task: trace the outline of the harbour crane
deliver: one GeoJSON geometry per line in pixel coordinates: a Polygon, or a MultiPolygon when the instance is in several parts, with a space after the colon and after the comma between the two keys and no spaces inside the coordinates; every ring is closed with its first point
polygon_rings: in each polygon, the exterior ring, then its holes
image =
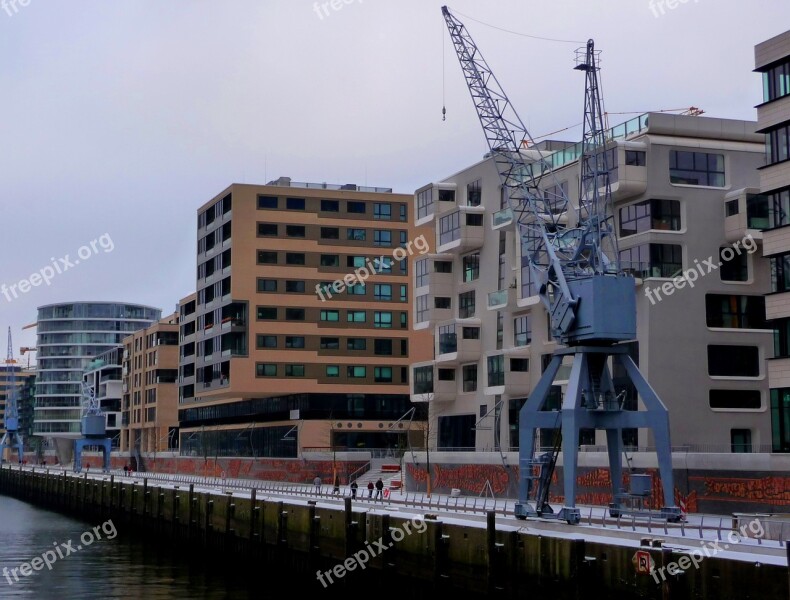
{"type": "Polygon", "coordinates": [[[556,185],[557,195],[544,194],[546,179],[558,184],[554,171],[538,147],[463,23],[445,6],[441,9],[507,200],[521,252],[528,261],[531,281],[549,316],[551,332],[561,345],[519,412],[519,498],[514,512],[518,518],[537,517],[560,519],[576,525],[581,517],[576,498],[580,430],[605,430],[612,488],[611,514],[616,516],[630,510],[630,500],[650,494],[650,476],[631,476],[631,492],[622,489],[623,429],[648,427],[653,432],[663,495],[662,517],[673,521],[681,519],[680,509],[675,506],[668,410],[640,372],[623,343],[636,339],[636,301],[635,280],[620,268],[612,201],[599,75],[599,54],[592,39],[578,52],[576,69],[585,74],[583,141],[579,162],[581,170],[578,205],[573,206],[562,186],[556,185]],[[616,393],[609,361],[622,368],[640,396],[646,410],[624,410],[622,395],[616,393]],[[560,410],[551,410],[548,401],[552,385],[565,357],[572,358],[571,372],[560,410]],[[563,455],[564,507],[557,511],[549,504],[549,489],[560,450],[563,455]],[[552,450],[535,457],[536,429],[553,431],[552,450]]]}
{"type": "Polygon", "coordinates": [[[7,375],[4,419],[5,427],[5,432],[0,442],[0,460],[4,455],[7,448],[12,451],[16,449],[19,463],[23,463],[23,444],[19,428],[18,388],[16,379],[17,361],[14,359],[11,328],[8,327],[8,345],[7,358],[5,362],[7,375]]]}

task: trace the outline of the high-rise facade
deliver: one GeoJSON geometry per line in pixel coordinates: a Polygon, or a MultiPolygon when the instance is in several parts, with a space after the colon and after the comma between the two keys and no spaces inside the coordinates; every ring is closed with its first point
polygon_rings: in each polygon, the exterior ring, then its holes
{"type": "MultiPolygon", "coordinates": [[[[767,264],[758,258],[762,231],[767,219],[767,203],[760,194],[757,168],[763,164],[764,144],[754,122],[648,113],[609,130],[607,151],[621,266],[637,279],[637,339],[627,345],[632,356],[669,409],[674,445],[720,452],[755,451],[770,448],[771,434],[765,360],[773,355],[771,332],[765,322],[763,308],[770,280],[767,264]]],[[[412,399],[430,404],[436,448],[515,449],[518,445],[518,411],[540,377],[558,343],[551,336],[547,315],[532,283],[493,159],[488,158],[446,179],[416,190],[417,224],[436,227],[436,253],[418,259],[414,271],[416,327],[435,333],[435,359],[413,365],[412,399]]],[[[542,195],[560,211],[561,189],[572,203],[565,217],[572,227],[576,217],[572,208],[578,200],[580,143],[545,142],[524,152],[529,162],[540,148],[554,172],[542,178],[542,195]]],[[[640,401],[622,373],[614,372],[615,385],[627,409],[635,409],[640,401]]],[[[553,405],[559,408],[571,366],[565,364],[553,383],[553,405]]],[[[647,432],[623,431],[624,442],[631,448],[653,446],[647,432]]],[[[580,444],[604,445],[602,434],[584,433],[580,444]]]]}
{"type": "Polygon", "coordinates": [[[768,362],[767,368],[771,399],[772,449],[776,452],[790,452],[790,30],[759,44],[755,47],[755,70],[762,75],[763,101],[757,108],[758,130],[765,137],[765,161],[759,172],[760,188],[769,206],[767,227],[764,233],[764,255],[768,257],[771,269],[771,289],[765,300],[766,316],[774,330],[774,358],[768,362]]]}
{"type": "Polygon", "coordinates": [[[266,185],[232,185],[198,210],[196,297],[182,301],[180,399],[181,452],[189,454],[293,457],[306,448],[338,448],[385,447],[398,445],[401,424],[388,427],[412,408],[408,392],[409,363],[431,357],[430,332],[414,333],[410,326],[412,295],[410,269],[416,256],[430,252],[432,229],[422,235],[413,225],[411,196],[394,194],[389,189],[295,183],[285,177],[266,185]]]}

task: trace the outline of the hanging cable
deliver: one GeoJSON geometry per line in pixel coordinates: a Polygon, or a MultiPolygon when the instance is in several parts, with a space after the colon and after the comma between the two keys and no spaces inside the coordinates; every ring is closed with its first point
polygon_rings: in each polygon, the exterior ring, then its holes
{"type": "Polygon", "coordinates": [[[446,121],[446,88],[445,84],[446,76],[446,63],[445,59],[446,51],[446,38],[447,32],[446,28],[443,22],[442,27],[443,34],[442,41],[442,101],[443,105],[442,110],[442,122],[446,121]]]}
{"type": "Polygon", "coordinates": [[[456,10],[452,10],[453,13],[464,17],[485,26],[507,33],[537,40],[562,43],[586,44],[586,41],[571,40],[551,38],[531,35],[518,32],[506,29],[475,19],[456,10]]]}

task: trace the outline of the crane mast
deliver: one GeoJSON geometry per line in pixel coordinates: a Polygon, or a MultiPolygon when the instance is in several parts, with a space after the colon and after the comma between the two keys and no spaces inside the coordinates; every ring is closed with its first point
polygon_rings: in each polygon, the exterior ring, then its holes
{"type": "Polygon", "coordinates": [[[519,413],[519,496],[516,517],[538,516],[562,519],[578,524],[581,514],[575,504],[580,431],[585,428],[606,431],[612,489],[611,514],[623,514],[633,498],[645,495],[643,480],[633,476],[631,492],[622,489],[623,429],[640,427],[653,429],[664,501],[660,514],[675,521],[681,514],[675,505],[668,415],[666,408],[639,371],[622,342],[636,339],[636,303],[635,280],[620,271],[600,88],[598,55],[592,39],[577,54],[577,69],[586,73],[583,144],[579,161],[581,171],[578,206],[574,207],[557,179],[552,167],[540,151],[465,26],[445,6],[441,9],[512,213],[522,253],[528,260],[533,284],[549,316],[552,333],[566,347],[558,349],[519,413]],[[621,367],[645,404],[646,410],[623,410],[623,394],[616,393],[609,364],[621,367]],[[560,411],[549,409],[548,401],[553,381],[565,357],[572,357],[573,365],[560,411]],[[557,513],[549,504],[549,488],[560,450],[564,455],[563,475],[565,506],[557,513]],[[554,430],[549,452],[535,458],[536,430],[554,430]],[[545,192],[545,180],[555,183],[556,196],[552,199],[545,192]],[[635,489],[634,481],[642,481],[642,489],[635,489]]]}
{"type": "Polygon", "coordinates": [[[21,436],[19,432],[19,422],[18,393],[16,377],[17,361],[14,359],[11,328],[9,326],[8,331],[8,343],[7,358],[5,362],[7,377],[7,388],[5,402],[5,413],[4,418],[5,428],[5,432],[0,442],[0,460],[5,453],[6,448],[17,451],[19,464],[23,463],[23,445],[21,436]]]}

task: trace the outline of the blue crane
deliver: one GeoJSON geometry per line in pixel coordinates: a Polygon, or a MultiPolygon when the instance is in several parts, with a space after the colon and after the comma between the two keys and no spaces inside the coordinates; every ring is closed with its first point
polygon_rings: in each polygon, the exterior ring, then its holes
{"type": "Polygon", "coordinates": [[[14,358],[13,352],[11,327],[8,327],[8,347],[7,358],[5,362],[7,375],[4,422],[5,426],[5,432],[0,442],[0,459],[4,455],[7,448],[12,451],[16,449],[19,463],[23,463],[23,444],[19,429],[18,391],[16,378],[17,362],[14,358]]]}
{"type": "Polygon", "coordinates": [[[519,499],[514,513],[520,518],[532,516],[561,519],[575,525],[581,519],[576,499],[580,430],[605,430],[612,487],[611,515],[631,512],[631,500],[649,495],[649,477],[631,475],[631,491],[622,489],[623,429],[648,428],[653,431],[663,495],[662,517],[678,521],[681,511],[675,507],[668,411],[627,352],[624,342],[636,339],[636,301],[635,280],[620,269],[613,208],[599,78],[598,54],[591,39],[577,54],[577,70],[585,73],[584,129],[580,164],[581,172],[578,204],[573,206],[550,165],[544,157],[464,25],[445,6],[441,9],[510,208],[523,255],[528,260],[531,282],[548,313],[552,334],[564,347],[558,349],[519,413],[519,499]],[[622,368],[644,403],[645,410],[624,410],[623,395],[616,392],[609,363],[622,368]],[[560,410],[551,410],[548,400],[552,385],[565,357],[572,357],[571,373],[560,410]],[[556,512],[549,502],[549,489],[560,450],[563,455],[564,506],[556,512]],[[536,429],[553,431],[551,451],[535,456],[536,429]],[[545,194],[546,182],[554,184],[555,195],[545,194]]]}

